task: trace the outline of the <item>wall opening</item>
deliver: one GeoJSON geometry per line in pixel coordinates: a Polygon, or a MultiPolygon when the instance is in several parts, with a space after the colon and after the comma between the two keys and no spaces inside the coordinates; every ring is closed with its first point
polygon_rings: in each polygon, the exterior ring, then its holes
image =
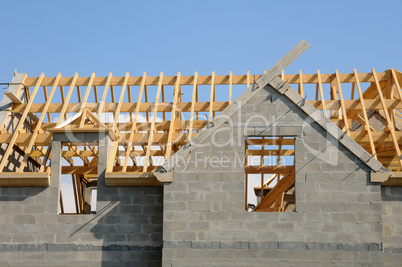
{"type": "Polygon", "coordinates": [[[59,211],[60,215],[92,214],[96,213],[97,187],[97,175],[99,145],[97,142],[77,145],[63,142],[62,145],[62,166],[60,188],[59,211]],[[88,156],[93,154],[96,156],[88,156]]]}
{"type": "Polygon", "coordinates": [[[245,210],[249,212],[290,212],[295,211],[295,148],[294,150],[295,141],[295,137],[275,136],[260,136],[256,137],[250,136],[245,138],[246,159],[245,162],[245,210]]]}

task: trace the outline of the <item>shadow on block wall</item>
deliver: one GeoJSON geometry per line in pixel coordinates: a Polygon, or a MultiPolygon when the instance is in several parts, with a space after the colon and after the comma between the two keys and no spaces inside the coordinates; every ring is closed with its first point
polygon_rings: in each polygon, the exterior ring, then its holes
{"type": "Polygon", "coordinates": [[[96,238],[102,239],[102,266],[160,266],[162,258],[162,237],[163,215],[163,187],[105,187],[100,190],[98,188],[98,207],[101,206],[94,218],[100,217],[95,225],[90,230],[96,238]]]}

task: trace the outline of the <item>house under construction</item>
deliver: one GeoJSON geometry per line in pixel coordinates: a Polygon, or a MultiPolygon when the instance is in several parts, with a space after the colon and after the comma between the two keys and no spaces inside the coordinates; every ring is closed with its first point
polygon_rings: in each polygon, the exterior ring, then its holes
{"type": "Polygon", "coordinates": [[[111,72],[107,77],[89,76],[57,77],[30,77],[24,73],[15,73],[0,103],[0,266],[252,266],[266,265],[287,266],[399,266],[402,261],[402,155],[402,73],[392,68],[381,72],[360,73],[355,70],[350,73],[306,73],[285,74],[283,70],[310,46],[303,40],[271,68],[259,74],[230,75],[212,75],[170,76],[134,76],[114,77],[111,72]]]}

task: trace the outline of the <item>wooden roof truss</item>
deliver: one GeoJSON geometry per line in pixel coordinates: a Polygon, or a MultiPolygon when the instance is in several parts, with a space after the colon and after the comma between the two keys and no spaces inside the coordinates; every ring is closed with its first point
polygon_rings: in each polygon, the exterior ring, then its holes
{"type": "MultiPolygon", "coordinates": [[[[0,170],[4,169],[13,147],[18,147],[23,151],[24,159],[17,172],[22,173],[29,156],[40,164],[39,173],[47,173],[50,167],[52,131],[67,121],[76,114],[84,114],[76,127],[90,131],[101,124],[117,137],[112,148],[107,171],[114,173],[132,173],[141,174],[156,171],[164,160],[170,157],[231,103],[238,90],[242,92],[262,75],[235,75],[231,72],[227,75],[200,75],[182,76],[179,71],[176,76],[166,76],[162,73],[158,76],[130,76],[128,72],[124,77],[114,77],[111,73],[105,77],[97,77],[94,73],[89,77],[79,77],[78,73],[71,77],[62,77],[60,73],[55,77],[46,77],[43,73],[38,77],[29,77],[25,75],[23,81],[27,89],[28,102],[24,103],[14,94],[5,94],[14,102],[9,116],[19,114],[21,118],[14,132],[8,132],[5,126],[7,118],[0,122],[0,142],[9,144],[0,162],[0,170]],[[24,130],[23,124],[28,121],[32,128],[24,130]],[[223,89],[227,98],[221,99],[223,89]]],[[[290,85],[347,134],[381,162],[387,168],[399,175],[402,170],[401,148],[402,142],[402,94],[401,89],[402,73],[393,69],[378,73],[374,69],[368,73],[359,73],[355,70],[350,73],[340,73],[336,70],[330,74],[323,74],[319,71],[313,74],[287,74],[283,73],[279,76],[290,85]],[[382,118],[383,128],[373,124],[373,111],[382,118]]],[[[97,148],[92,144],[78,144],[70,143],[63,152],[63,157],[70,166],[63,166],[62,173],[74,175],[95,174],[97,169],[93,166],[97,155],[97,148]]],[[[277,153],[287,153],[285,149],[277,153]]]]}

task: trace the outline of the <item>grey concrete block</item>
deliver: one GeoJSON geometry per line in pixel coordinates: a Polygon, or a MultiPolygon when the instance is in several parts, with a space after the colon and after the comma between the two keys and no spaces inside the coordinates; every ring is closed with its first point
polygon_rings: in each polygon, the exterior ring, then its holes
{"type": "Polygon", "coordinates": [[[36,222],[36,217],[33,215],[18,215],[14,216],[13,222],[16,224],[35,224],[36,222]]]}
{"type": "Polygon", "coordinates": [[[338,249],[338,245],[335,243],[324,243],[314,242],[310,243],[311,242],[307,243],[307,249],[310,250],[336,250],[338,249]]]}
{"type": "Polygon", "coordinates": [[[47,244],[47,250],[50,251],[74,251],[75,245],[73,244],[47,244]]]}
{"type": "Polygon", "coordinates": [[[307,250],[307,243],[301,242],[279,242],[279,249],[282,250],[307,250]]]}
{"type": "Polygon", "coordinates": [[[338,250],[345,251],[368,251],[369,247],[368,244],[362,244],[354,243],[356,244],[342,243],[338,243],[338,250]]]}
{"type": "Polygon", "coordinates": [[[249,249],[250,247],[250,243],[248,242],[228,242],[224,241],[226,242],[221,242],[221,249],[249,249]]]}
{"type": "Polygon", "coordinates": [[[220,242],[200,242],[194,241],[192,242],[191,243],[191,248],[196,249],[219,249],[221,245],[220,246],[220,242]]]}
{"type": "Polygon", "coordinates": [[[382,250],[382,246],[381,244],[373,243],[372,244],[368,244],[368,250],[371,251],[380,251],[382,250]]]}

